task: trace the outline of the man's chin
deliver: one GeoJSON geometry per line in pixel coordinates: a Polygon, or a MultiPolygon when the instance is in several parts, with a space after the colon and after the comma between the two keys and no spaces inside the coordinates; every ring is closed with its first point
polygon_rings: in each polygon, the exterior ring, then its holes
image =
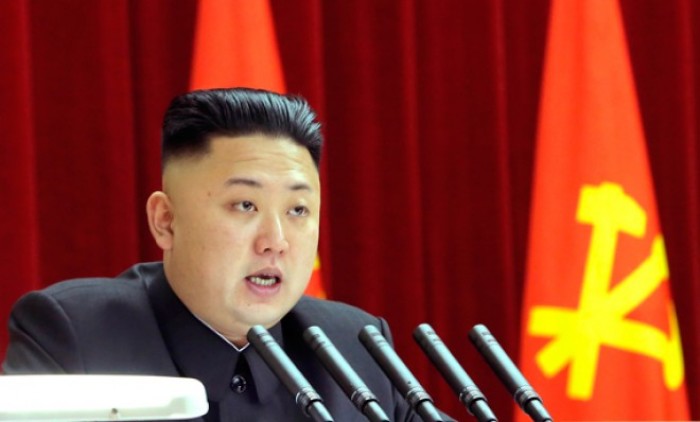
{"type": "Polygon", "coordinates": [[[288,311],[282,312],[278,310],[262,309],[251,309],[250,312],[255,316],[252,318],[249,317],[245,319],[245,323],[249,328],[253,326],[260,325],[267,329],[269,329],[276,325],[288,311]]]}
{"type": "Polygon", "coordinates": [[[249,329],[253,326],[260,325],[267,329],[271,328],[278,324],[283,317],[291,310],[298,300],[292,303],[282,307],[279,303],[261,303],[249,304],[243,310],[238,309],[233,314],[234,319],[239,321],[249,329]]]}

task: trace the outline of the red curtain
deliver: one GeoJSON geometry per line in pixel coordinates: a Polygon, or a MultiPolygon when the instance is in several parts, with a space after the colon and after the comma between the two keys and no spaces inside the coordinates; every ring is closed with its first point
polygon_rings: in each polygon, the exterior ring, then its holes
{"type": "MultiPolygon", "coordinates": [[[[486,0],[324,2],[320,0],[273,0],[272,4],[288,90],[306,96],[321,114],[327,138],[323,167],[324,193],[321,254],[325,284],[331,298],[352,303],[389,319],[399,353],[441,406],[460,419],[469,418],[410,337],[419,322],[430,322],[487,396],[501,420],[511,420],[511,399],[468,342],[466,333],[475,323],[485,323],[513,358],[517,357],[530,203],[535,134],[549,4],[547,0],[522,1],[486,0]]],[[[3,322],[19,293],[74,276],[114,275],[135,261],[160,258],[145,224],[144,202],[148,194],[159,187],[159,125],[169,99],[188,88],[196,1],[99,1],[58,0],[49,2],[0,1],[0,117],[5,134],[0,157],[2,181],[0,315],[3,322]]],[[[700,161],[697,99],[700,95],[699,45],[700,8],[690,0],[623,0],[622,8],[647,141],[686,358],[687,384],[691,398],[700,394],[700,312],[694,304],[700,296],[700,161]]],[[[700,402],[691,399],[692,418],[700,419],[700,402]]],[[[0,344],[7,342],[3,329],[0,344]]]]}

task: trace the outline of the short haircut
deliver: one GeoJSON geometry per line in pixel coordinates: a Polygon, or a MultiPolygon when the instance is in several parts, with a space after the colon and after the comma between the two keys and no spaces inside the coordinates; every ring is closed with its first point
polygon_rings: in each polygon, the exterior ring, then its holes
{"type": "Polygon", "coordinates": [[[244,88],[198,90],[189,92],[174,98],[165,113],[162,129],[162,148],[161,165],[164,170],[170,158],[203,155],[209,152],[211,138],[217,136],[243,136],[256,134],[289,138],[307,148],[318,170],[323,138],[316,114],[305,99],[299,96],[284,95],[264,90],[244,88]]]}

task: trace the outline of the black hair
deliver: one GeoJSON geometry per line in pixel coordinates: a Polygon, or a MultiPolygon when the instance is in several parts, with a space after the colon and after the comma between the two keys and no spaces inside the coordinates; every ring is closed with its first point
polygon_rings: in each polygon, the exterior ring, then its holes
{"type": "Polygon", "coordinates": [[[323,138],[316,114],[305,99],[299,96],[285,95],[259,89],[241,88],[228,88],[191,91],[174,98],[165,113],[162,129],[162,149],[161,164],[164,169],[170,158],[206,154],[209,150],[210,139],[215,136],[241,136],[259,134],[280,137],[288,137],[308,150],[317,168],[319,165],[323,138]]]}

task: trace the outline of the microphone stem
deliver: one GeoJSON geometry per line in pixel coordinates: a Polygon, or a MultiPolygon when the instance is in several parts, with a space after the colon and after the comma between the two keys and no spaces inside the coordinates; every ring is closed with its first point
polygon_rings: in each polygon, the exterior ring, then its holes
{"type": "Polygon", "coordinates": [[[434,406],[430,401],[424,401],[416,404],[416,411],[421,418],[425,422],[443,422],[442,418],[434,406]]]}
{"type": "Polygon", "coordinates": [[[467,407],[476,418],[480,422],[497,422],[497,419],[491,409],[483,399],[473,401],[471,408],[468,405],[467,407]]]}
{"type": "Polygon", "coordinates": [[[523,406],[523,410],[536,422],[552,422],[552,418],[544,407],[541,401],[537,399],[531,399],[523,406]]]}
{"type": "Polygon", "coordinates": [[[361,412],[366,416],[369,421],[374,422],[391,422],[387,417],[383,409],[379,406],[378,402],[373,400],[366,403],[361,412]]]}
{"type": "Polygon", "coordinates": [[[334,420],[330,414],[325,406],[321,403],[317,401],[312,401],[308,406],[306,410],[313,420],[317,422],[333,422],[334,420]]]}

